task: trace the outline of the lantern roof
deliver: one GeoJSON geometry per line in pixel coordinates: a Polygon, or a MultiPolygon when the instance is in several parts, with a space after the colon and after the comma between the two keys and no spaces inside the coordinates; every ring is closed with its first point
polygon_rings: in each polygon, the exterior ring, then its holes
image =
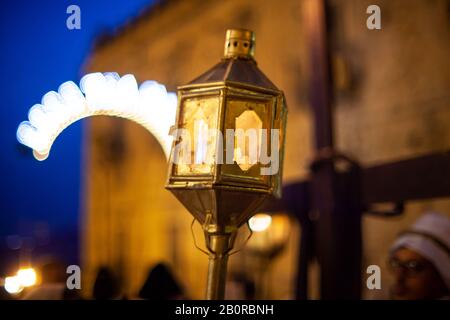
{"type": "Polygon", "coordinates": [[[224,59],[213,67],[189,83],[188,85],[227,81],[237,82],[249,84],[274,90],[279,90],[263,73],[257,66],[255,61],[253,59],[233,58],[227,58],[229,59],[224,59]]]}
{"type": "Polygon", "coordinates": [[[242,29],[228,29],[226,35],[223,59],[216,65],[189,83],[188,85],[200,84],[216,82],[235,82],[247,84],[274,90],[278,90],[274,84],[268,79],[258,67],[254,59],[255,45],[255,35],[253,31],[242,29]]]}

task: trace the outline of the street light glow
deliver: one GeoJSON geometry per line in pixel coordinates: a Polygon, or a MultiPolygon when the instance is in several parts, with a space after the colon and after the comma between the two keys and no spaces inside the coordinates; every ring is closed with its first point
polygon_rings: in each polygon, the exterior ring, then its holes
{"type": "Polygon", "coordinates": [[[12,276],[10,277],[6,277],[4,281],[4,287],[7,292],[11,294],[16,294],[20,293],[23,289],[23,287],[18,276],[12,276]]]}
{"type": "Polygon", "coordinates": [[[249,226],[252,231],[256,232],[260,232],[264,231],[268,229],[272,222],[272,218],[271,215],[260,213],[261,214],[256,214],[252,217],[249,220],[249,226]]]}
{"type": "Polygon", "coordinates": [[[24,269],[20,269],[17,273],[17,278],[19,279],[21,286],[26,287],[32,286],[36,284],[36,279],[37,279],[35,270],[32,268],[22,268],[24,269]]]}
{"type": "Polygon", "coordinates": [[[50,91],[43,96],[40,104],[32,106],[28,114],[28,121],[22,121],[17,130],[17,138],[19,142],[33,149],[33,154],[37,160],[44,160],[48,157],[52,144],[60,133],[73,123],[83,118],[98,115],[116,116],[137,122],[153,134],[161,145],[167,158],[170,152],[172,137],[169,133],[170,127],[174,124],[177,102],[176,93],[167,92],[165,86],[155,81],[145,81],[139,87],[134,76],[130,74],[121,77],[116,73],[93,73],[85,75],[80,82],[80,89],[72,80],[59,85],[58,92],[50,91]]]}

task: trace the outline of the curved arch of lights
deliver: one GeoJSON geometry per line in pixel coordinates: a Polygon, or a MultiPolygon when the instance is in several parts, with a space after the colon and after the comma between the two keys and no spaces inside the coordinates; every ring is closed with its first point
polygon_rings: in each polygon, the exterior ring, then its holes
{"type": "Polygon", "coordinates": [[[69,126],[80,119],[96,115],[104,115],[120,117],[134,121],[140,124],[153,134],[161,145],[166,155],[169,156],[172,139],[168,132],[175,121],[177,98],[175,93],[167,92],[165,86],[155,81],[145,81],[139,87],[134,76],[130,74],[121,77],[116,73],[92,73],[84,76],[80,81],[80,89],[72,80],[59,85],[58,92],[50,91],[43,96],[41,103],[31,107],[28,114],[28,121],[22,121],[17,130],[17,138],[19,142],[31,148],[36,159],[45,160],[48,156],[53,143],[60,133],[69,126]]]}

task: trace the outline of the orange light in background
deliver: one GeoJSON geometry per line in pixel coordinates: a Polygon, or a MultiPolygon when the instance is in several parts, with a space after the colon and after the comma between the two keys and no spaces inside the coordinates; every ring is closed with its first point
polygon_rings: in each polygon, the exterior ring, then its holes
{"type": "Polygon", "coordinates": [[[256,299],[270,299],[270,279],[271,267],[276,258],[280,256],[288,244],[292,229],[292,222],[290,217],[287,213],[279,212],[274,214],[263,213],[259,213],[253,216],[249,221],[249,227],[254,232],[247,243],[247,252],[254,258],[251,267],[254,271],[256,286],[256,299]]]}
{"type": "Polygon", "coordinates": [[[12,276],[10,277],[6,277],[4,283],[4,287],[7,292],[11,294],[16,294],[20,293],[23,289],[23,287],[18,276],[12,276]]]}
{"type": "Polygon", "coordinates": [[[258,213],[260,214],[256,214],[251,218],[249,219],[249,223],[250,229],[254,232],[262,232],[268,229],[270,226],[272,222],[272,218],[270,215],[262,213],[258,213]]]}
{"type": "Polygon", "coordinates": [[[37,283],[37,275],[35,270],[30,267],[25,268],[20,268],[15,276],[6,277],[4,280],[4,287],[7,292],[11,294],[17,294],[21,292],[24,288],[32,286],[37,283]]]}
{"type": "Polygon", "coordinates": [[[257,213],[249,221],[249,227],[255,234],[248,240],[248,248],[255,253],[264,254],[267,252],[271,252],[275,250],[281,250],[287,243],[291,230],[290,219],[288,215],[283,213],[279,213],[270,215],[266,213],[257,213]]]}
{"type": "Polygon", "coordinates": [[[29,267],[30,268],[24,268],[20,269],[17,273],[17,276],[19,280],[21,285],[24,287],[28,287],[32,286],[36,284],[37,276],[35,271],[33,268],[29,267]]]}

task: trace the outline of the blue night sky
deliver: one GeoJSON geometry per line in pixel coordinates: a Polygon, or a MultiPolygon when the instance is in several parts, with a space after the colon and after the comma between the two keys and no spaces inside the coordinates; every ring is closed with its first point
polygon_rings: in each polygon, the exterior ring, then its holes
{"type": "MultiPolygon", "coordinates": [[[[16,130],[19,123],[26,119],[29,108],[34,104],[40,102],[42,95],[51,90],[56,90],[60,84],[68,80],[72,80],[78,83],[82,75],[82,65],[87,58],[96,36],[104,32],[110,32],[132,19],[154,1],[150,0],[118,1],[107,0],[95,1],[38,1],[8,0],[2,2],[0,17],[1,48],[0,52],[1,74],[0,72],[1,92],[0,141],[2,148],[0,160],[1,183],[0,188],[0,264],[9,263],[11,249],[6,248],[6,240],[8,235],[30,236],[35,225],[40,222],[48,223],[51,235],[76,233],[79,221],[82,200],[81,181],[82,122],[75,123],[60,135],[53,146],[50,156],[46,161],[38,162],[31,156],[31,150],[18,144],[16,137],[16,130]],[[73,3],[81,8],[81,30],[70,30],[66,28],[67,7],[73,3]]],[[[0,265],[0,277],[2,272],[0,265]]]]}

